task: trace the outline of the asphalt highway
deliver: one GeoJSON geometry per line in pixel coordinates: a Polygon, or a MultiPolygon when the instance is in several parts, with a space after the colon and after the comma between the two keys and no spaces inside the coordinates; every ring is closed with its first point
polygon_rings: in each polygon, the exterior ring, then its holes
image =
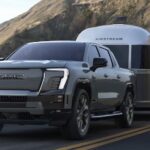
{"type": "Polygon", "coordinates": [[[132,149],[141,150],[149,150],[150,148],[150,115],[146,115],[148,116],[140,116],[136,117],[136,119],[132,128],[130,129],[121,129],[114,124],[113,120],[102,120],[97,122],[93,122],[91,126],[91,128],[88,135],[86,139],[81,141],[74,141],[65,139],[61,134],[59,129],[54,127],[50,127],[46,125],[35,126],[29,125],[24,126],[12,125],[6,125],[0,135],[0,150],[56,150],[86,150],[90,149],[103,150],[134,150],[132,149]]]}
{"type": "Polygon", "coordinates": [[[150,148],[150,132],[147,132],[147,133],[136,136],[128,139],[116,142],[112,144],[107,145],[102,147],[98,147],[97,150],[100,150],[98,149],[103,150],[149,150],[150,148]]]}

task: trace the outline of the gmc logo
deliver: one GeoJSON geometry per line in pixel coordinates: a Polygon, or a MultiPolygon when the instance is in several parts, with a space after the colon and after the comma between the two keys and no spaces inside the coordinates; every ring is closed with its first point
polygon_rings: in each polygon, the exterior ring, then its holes
{"type": "Polygon", "coordinates": [[[4,79],[2,80],[6,79],[5,80],[11,79],[18,80],[20,79],[24,79],[24,74],[0,74],[0,79],[4,79]]]}

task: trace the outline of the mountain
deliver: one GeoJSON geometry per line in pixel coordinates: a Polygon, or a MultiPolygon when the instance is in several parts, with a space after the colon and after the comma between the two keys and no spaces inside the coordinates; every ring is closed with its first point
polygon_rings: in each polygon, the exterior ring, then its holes
{"type": "Polygon", "coordinates": [[[14,50],[25,43],[32,41],[51,40],[71,40],[76,39],[77,35],[84,29],[90,27],[121,22],[141,26],[149,30],[150,30],[150,0],[56,0],[42,0],[28,11],[25,13],[15,18],[0,25],[0,57],[4,57],[11,53],[14,50]]]}

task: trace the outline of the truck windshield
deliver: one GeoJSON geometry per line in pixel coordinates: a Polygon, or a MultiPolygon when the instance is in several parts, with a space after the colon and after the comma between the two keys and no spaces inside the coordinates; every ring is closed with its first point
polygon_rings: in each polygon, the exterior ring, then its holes
{"type": "Polygon", "coordinates": [[[27,44],[18,49],[16,52],[9,57],[8,56],[8,60],[57,60],[74,61],[83,61],[84,54],[85,48],[85,43],[81,43],[61,42],[44,42],[42,43],[38,42],[40,43],[36,42],[38,43],[33,43],[27,44]]]}
{"type": "Polygon", "coordinates": [[[132,48],[132,68],[141,69],[150,69],[150,45],[133,45],[132,48]]]}
{"type": "Polygon", "coordinates": [[[129,57],[128,59],[129,55],[129,46],[127,45],[105,45],[111,50],[115,56],[118,62],[120,67],[124,68],[128,68],[128,63],[129,57]]]}

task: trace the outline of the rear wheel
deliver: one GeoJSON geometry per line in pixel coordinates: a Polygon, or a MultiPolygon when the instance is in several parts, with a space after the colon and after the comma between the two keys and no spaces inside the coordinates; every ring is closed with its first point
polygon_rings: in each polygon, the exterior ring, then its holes
{"type": "Polygon", "coordinates": [[[126,94],[126,95],[121,107],[121,112],[124,114],[119,118],[117,118],[117,123],[119,126],[127,128],[132,126],[133,121],[134,117],[134,107],[133,100],[133,96],[132,92],[128,91],[126,94]]]}
{"type": "Polygon", "coordinates": [[[78,89],[75,94],[73,109],[73,113],[71,118],[67,124],[68,125],[64,126],[63,131],[67,137],[71,138],[72,139],[82,139],[86,136],[89,129],[90,123],[90,119],[89,102],[89,98],[88,94],[85,90],[81,89],[78,89]]]}

